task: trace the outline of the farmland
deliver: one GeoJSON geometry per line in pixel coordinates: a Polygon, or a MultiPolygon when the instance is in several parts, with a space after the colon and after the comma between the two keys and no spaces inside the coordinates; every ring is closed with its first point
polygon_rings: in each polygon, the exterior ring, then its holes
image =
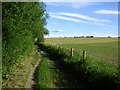
{"type": "MultiPolygon", "coordinates": [[[[7,3],[2,3],[2,27],[3,25],[2,32],[2,41],[0,37],[0,40],[3,46],[0,46],[2,56],[0,56],[2,58],[0,70],[1,74],[0,75],[0,88],[6,89],[9,88],[28,88],[32,89],[55,88],[82,88],[86,90],[90,88],[96,88],[94,89],[101,88],[99,89],[106,88],[112,88],[112,90],[120,90],[120,68],[118,68],[117,59],[118,61],[118,45],[117,38],[93,38],[92,36],[84,38],[77,38],[79,37],[71,38],[45,38],[44,40],[44,35],[50,34],[46,26],[49,16],[49,12],[47,13],[46,5],[42,2],[20,3],[19,2],[11,3],[5,2],[7,3]],[[87,56],[86,53],[84,53],[87,52],[87,56]]],[[[103,21],[102,19],[97,21],[103,21]]],[[[57,33],[62,30],[58,30],[57,33]]],[[[53,25],[56,26],[58,25],[53,25]]]]}
{"type": "Polygon", "coordinates": [[[98,60],[103,60],[108,61],[112,63],[117,64],[118,62],[118,38],[46,38],[45,41],[45,43],[52,44],[53,44],[67,48],[75,48],[73,49],[79,51],[80,49],[82,50],[86,50],[87,52],[87,56],[89,56],[98,60]]]}
{"type": "MultiPolygon", "coordinates": [[[[109,53],[105,53],[103,54],[102,53],[100,58],[97,57],[99,56],[95,56],[95,54],[98,55],[100,54],[99,51],[104,52],[101,48],[105,48],[105,51],[109,50],[110,51],[108,48],[115,47],[114,44],[116,42],[115,46],[116,44],[117,46],[117,39],[112,38],[111,40],[104,42],[106,41],[99,43],[96,39],[100,39],[100,38],[95,38],[91,39],[91,41],[96,43],[90,43],[89,44],[85,41],[90,41],[90,38],[85,40],[86,39],[74,39],[72,38],[68,40],[68,38],[59,38],[61,39],[56,38],[52,38],[48,40],[47,38],[45,41],[45,43],[38,44],[39,50],[46,53],[45,57],[46,57],[49,59],[48,61],[44,60],[43,61],[43,62],[48,63],[50,64],[50,67],[42,64],[40,65],[41,69],[44,69],[45,71],[49,71],[49,69],[52,69],[52,72],[49,72],[49,75],[45,74],[46,73],[41,73],[41,76],[40,74],[41,71],[37,72],[36,78],[40,78],[38,77],[42,76],[41,78],[37,83],[39,84],[35,87],[39,87],[43,84],[39,82],[39,81],[43,82],[47,82],[47,86],[52,85],[56,87],[60,87],[77,88],[75,87],[82,88],[88,87],[87,88],[95,87],[93,88],[112,88],[118,90],[116,89],[120,88],[120,84],[119,80],[120,80],[117,64],[117,58],[116,61],[112,61],[111,57],[110,59],[107,59],[103,56],[105,54],[106,56],[108,58],[110,57],[106,55],[109,55],[109,53]],[[46,77],[53,76],[53,70],[54,72],[54,74],[57,70],[57,73],[55,75],[57,76],[57,74],[58,72],[59,74],[54,81],[55,77],[51,77],[51,80],[52,82],[49,82],[46,77]],[[82,54],[83,50],[86,50],[87,52],[87,57],[85,58],[83,58],[82,54]],[[92,45],[97,47],[91,49],[86,45],[92,45]],[[85,43],[79,44],[78,40],[84,40],[85,43]],[[93,51],[98,48],[98,52],[93,52],[94,55],[91,54],[93,49],[93,51]],[[53,63],[52,65],[49,60],[51,60],[52,60],[54,64],[53,63]],[[57,68],[50,68],[52,67],[51,66],[55,66],[57,68]],[[63,82],[61,83],[64,83],[64,85],[59,82],[59,80],[63,82]],[[70,49],[71,47],[75,49],[74,50],[70,49]],[[65,44],[65,41],[67,41],[67,44],[65,44]],[[113,63],[107,63],[111,61],[113,63]],[[99,46],[102,46],[100,49],[99,46]],[[42,78],[45,78],[44,81],[42,78]],[[95,41],[96,40],[98,43],[95,42],[95,41]],[[82,48],[80,47],[78,46],[82,46],[82,48]],[[55,83],[52,83],[53,81],[55,83]],[[61,40],[62,42],[59,41],[61,40]],[[73,43],[78,43],[76,44],[73,43]],[[112,44],[109,43],[114,43],[112,44]],[[79,45],[77,46],[74,45],[79,45]],[[69,43],[71,44],[68,44],[69,43]],[[109,46],[110,45],[112,46],[109,46]],[[82,50],[79,50],[80,49],[82,50]],[[113,64],[114,63],[116,64],[113,64]],[[98,45],[98,47],[97,46],[98,45]]],[[[48,87],[46,86],[42,86],[41,88],[48,87]]],[[[106,38],[101,38],[101,39],[108,39],[106,38]]],[[[111,52],[113,53],[112,50],[111,52]]]]}

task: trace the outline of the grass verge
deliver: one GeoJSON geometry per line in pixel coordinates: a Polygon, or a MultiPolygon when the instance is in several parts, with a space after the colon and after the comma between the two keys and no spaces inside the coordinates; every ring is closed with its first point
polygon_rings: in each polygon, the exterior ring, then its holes
{"type": "Polygon", "coordinates": [[[35,89],[38,88],[56,88],[56,86],[54,82],[57,81],[55,79],[57,78],[56,73],[57,68],[54,67],[54,62],[50,60],[43,55],[42,54],[41,62],[39,66],[37,68],[35,74],[35,80],[36,84],[35,85],[35,89]]]}
{"type": "MultiPolygon", "coordinates": [[[[36,83],[35,85],[35,89],[51,88],[74,88],[78,87],[76,88],[80,88],[84,89],[85,87],[85,85],[78,80],[76,79],[78,78],[74,77],[74,74],[67,71],[64,66],[62,66],[61,62],[52,60],[44,53],[43,55],[42,53],[42,57],[41,64],[37,67],[35,75],[35,79],[36,83]]],[[[41,52],[43,53],[42,50],[41,52]]]]}
{"type": "Polygon", "coordinates": [[[117,69],[118,67],[107,62],[100,61],[90,58],[85,59],[87,60],[83,60],[83,58],[80,58],[76,55],[78,54],[74,54],[72,61],[70,60],[70,56],[68,52],[64,51],[64,49],[55,47],[56,46],[49,46],[41,44],[40,46],[39,44],[40,49],[46,52],[49,58],[55,61],[60,61],[60,62],[64,69],[67,69],[70,73],[74,73],[74,76],[79,78],[77,78],[77,80],[81,80],[85,82],[88,86],[88,87],[97,88],[107,88],[120,89],[120,77],[117,69]]]}
{"type": "Polygon", "coordinates": [[[31,68],[33,68],[38,59],[38,53],[34,47],[33,49],[29,56],[28,56],[23,60],[19,63],[21,64],[16,65],[15,70],[14,68],[14,72],[12,72],[8,79],[4,80],[2,86],[4,88],[25,88],[26,87],[26,83],[30,72],[31,68]]]}

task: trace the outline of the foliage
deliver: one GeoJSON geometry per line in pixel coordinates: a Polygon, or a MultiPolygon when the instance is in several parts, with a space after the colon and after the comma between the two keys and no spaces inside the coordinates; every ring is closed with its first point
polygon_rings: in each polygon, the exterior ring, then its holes
{"type": "Polygon", "coordinates": [[[31,71],[31,70],[35,65],[38,61],[40,57],[38,52],[36,52],[36,48],[37,50],[36,46],[35,49],[34,47],[29,55],[29,57],[26,57],[24,60],[20,61],[20,63],[19,64],[15,66],[15,70],[11,73],[10,77],[6,80],[4,80],[4,82],[2,84],[2,88],[25,88],[26,86],[26,89],[29,85],[29,82],[28,82],[30,78],[31,77],[28,77],[31,71]]]}
{"type": "MultiPolygon", "coordinates": [[[[58,60],[62,60],[61,61],[65,59],[69,59],[68,58],[70,59],[69,55],[70,55],[69,51],[66,50],[66,52],[63,52],[63,49],[59,47],[56,46],[56,49],[52,44],[51,46],[42,44],[40,44],[38,45],[40,50],[47,52],[48,57],[52,60],[56,60],[54,61],[58,60]]],[[[65,49],[64,48],[64,50],[65,50],[65,49]]]]}
{"type": "Polygon", "coordinates": [[[40,3],[36,2],[4,2],[2,5],[2,24],[3,29],[2,31],[3,41],[2,48],[3,54],[2,66],[3,64],[2,70],[3,68],[3,79],[9,78],[8,77],[9,75],[12,70],[13,70],[14,66],[20,62],[20,60],[27,56],[31,51],[34,43],[35,38],[38,38],[40,42],[43,41],[44,35],[43,37],[45,28],[44,26],[46,25],[47,14],[45,10],[45,4],[41,2],[40,3]]]}

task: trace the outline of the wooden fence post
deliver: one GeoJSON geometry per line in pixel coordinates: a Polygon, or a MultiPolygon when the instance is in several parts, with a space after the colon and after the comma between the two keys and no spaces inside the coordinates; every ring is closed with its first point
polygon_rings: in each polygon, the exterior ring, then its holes
{"type": "Polygon", "coordinates": [[[83,51],[83,59],[86,59],[86,51],[83,51]]]}
{"type": "Polygon", "coordinates": [[[70,56],[71,58],[72,61],[73,53],[73,48],[71,48],[70,52],[71,54],[70,56]]]}

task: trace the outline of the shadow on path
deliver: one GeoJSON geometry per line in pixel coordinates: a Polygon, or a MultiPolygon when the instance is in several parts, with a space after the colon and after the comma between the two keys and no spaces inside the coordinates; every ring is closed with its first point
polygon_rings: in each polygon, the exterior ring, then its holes
{"type": "Polygon", "coordinates": [[[72,71],[70,70],[66,67],[59,61],[54,61],[54,64],[56,68],[58,68],[60,73],[59,76],[61,79],[58,83],[59,83],[58,86],[58,87],[62,88],[60,87],[65,88],[81,88],[83,90],[87,89],[86,85],[83,81],[79,80],[78,81],[78,77],[74,72],[70,72],[72,71]]]}

